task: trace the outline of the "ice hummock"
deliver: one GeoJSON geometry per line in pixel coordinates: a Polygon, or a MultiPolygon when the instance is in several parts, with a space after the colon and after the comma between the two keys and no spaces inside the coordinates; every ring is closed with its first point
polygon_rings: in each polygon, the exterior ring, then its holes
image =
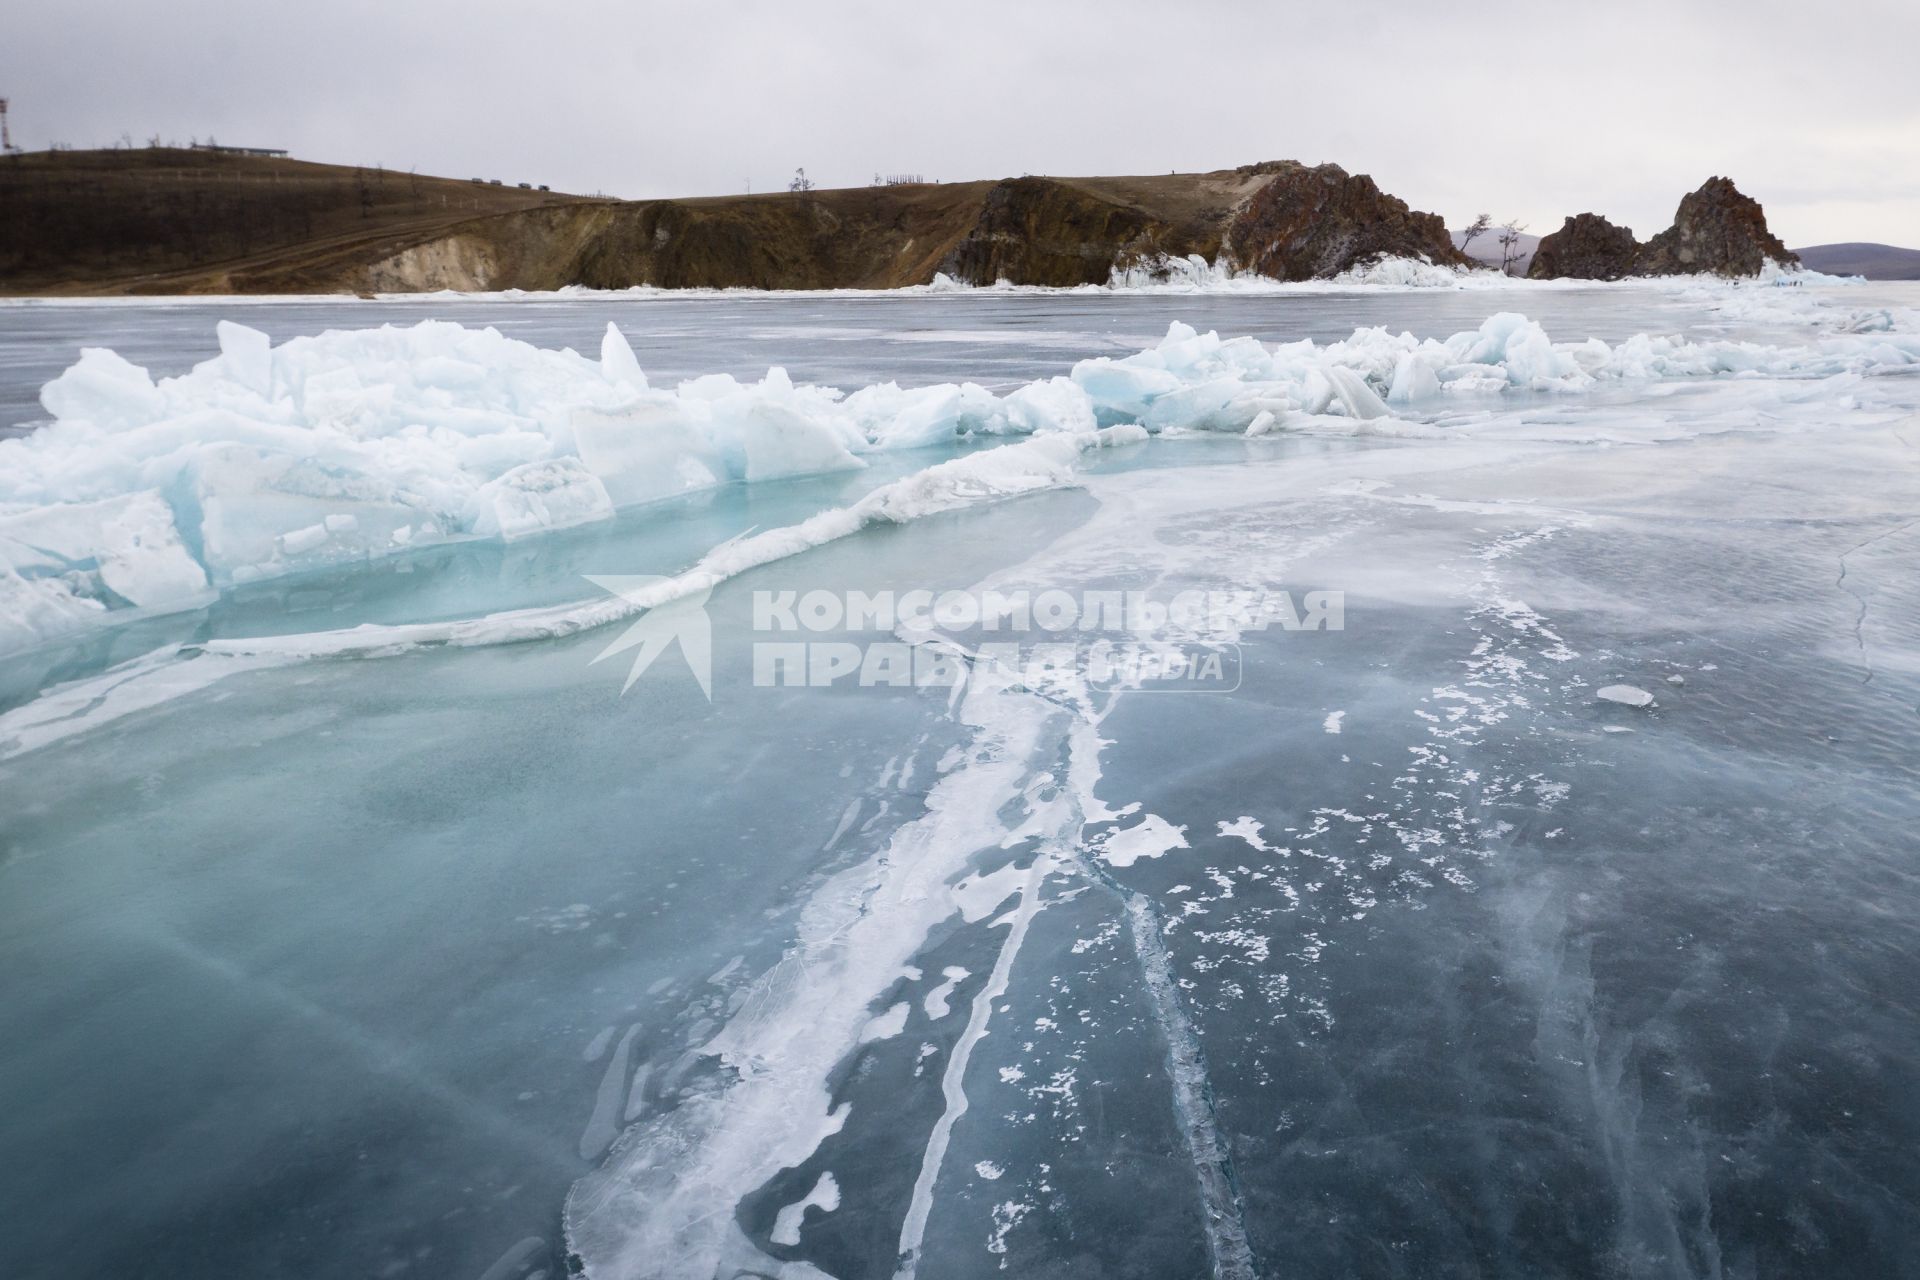
{"type": "MultiPolygon", "coordinates": [[[[680,574],[617,586],[600,579],[614,594],[557,605],[507,610],[448,621],[361,625],[335,630],[244,638],[210,638],[191,645],[171,644],[94,676],[51,687],[30,702],[0,714],[0,762],[44,747],[244,672],[312,660],[348,657],[391,657],[427,648],[476,648],[554,639],[601,628],[706,593],[741,573],[821,547],[876,525],[903,523],[1072,484],[1084,453],[1143,443],[1148,437],[1143,427],[1123,425],[1085,431],[1051,433],[948,459],[876,487],[848,506],[828,508],[794,524],[735,537],[712,549],[680,574]]],[[[600,656],[608,657],[626,647],[618,641],[600,656]]]]}
{"type": "Polygon", "coordinates": [[[92,348],[41,392],[52,423],[0,449],[0,651],[15,649],[136,612],[194,607],[211,589],[462,538],[518,539],[610,518],[619,508],[719,485],[859,468],[872,451],[947,446],[965,438],[1084,432],[1116,425],[1255,434],[1304,429],[1423,435],[1432,429],[1394,421],[1433,415],[1449,397],[1510,390],[1577,394],[1609,381],[1717,376],[1814,376],[1920,365],[1920,337],[1878,329],[1822,335],[1804,345],[1778,346],[1640,334],[1620,343],[1558,343],[1526,316],[1503,312],[1442,342],[1368,327],[1339,342],[1268,345],[1249,337],[1224,339],[1175,321],[1157,345],[1125,358],[1098,357],[1001,395],[970,382],[904,389],[891,381],[853,391],[795,383],[778,367],[755,383],[715,374],[655,389],[617,327],[609,323],[597,360],[446,322],[324,333],[274,346],[262,332],[225,320],[217,326],[220,354],[179,377],[158,380],[111,350],[92,348]]]}
{"type": "Polygon", "coordinates": [[[208,576],[183,543],[170,507],[158,491],[142,490],[94,501],[54,504],[0,516],[0,617],[8,620],[0,627],[30,634],[51,634],[84,626],[118,607],[145,608],[197,601],[208,596],[208,576]]]}

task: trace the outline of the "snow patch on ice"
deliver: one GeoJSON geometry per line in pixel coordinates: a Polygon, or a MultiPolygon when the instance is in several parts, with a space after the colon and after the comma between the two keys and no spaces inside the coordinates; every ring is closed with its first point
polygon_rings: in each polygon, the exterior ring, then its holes
{"type": "Polygon", "coordinates": [[[1650,692],[1635,686],[1619,684],[1604,687],[1598,690],[1596,696],[1601,700],[1636,708],[1644,708],[1653,704],[1654,698],[1650,692]]]}
{"type": "Polygon", "coordinates": [[[923,1001],[923,1008],[928,1018],[935,1021],[945,1018],[951,1010],[950,999],[959,983],[969,976],[969,970],[956,966],[948,966],[943,971],[944,981],[926,994],[923,1001]]]}
{"type": "Polygon", "coordinates": [[[1095,849],[1101,859],[1114,867],[1127,867],[1144,858],[1156,858],[1174,850],[1189,848],[1184,826],[1176,827],[1157,815],[1149,813],[1133,827],[1113,829],[1095,842],[1095,849]]]}
{"type": "Polygon", "coordinates": [[[910,1009],[906,1001],[896,1003],[884,1012],[871,1018],[860,1033],[859,1042],[864,1044],[892,1038],[903,1032],[910,1009]]]}
{"type": "Polygon", "coordinates": [[[1218,833],[1223,837],[1239,838],[1257,851],[1268,852],[1274,849],[1262,836],[1263,824],[1250,816],[1243,816],[1230,822],[1221,820],[1218,824],[1218,833]]]}
{"type": "Polygon", "coordinates": [[[804,1216],[809,1208],[817,1208],[824,1214],[836,1210],[840,1204],[840,1192],[836,1180],[831,1172],[822,1172],[805,1197],[780,1209],[769,1239],[776,1244],[791,1247],[799,1245],[804,1216]]]}

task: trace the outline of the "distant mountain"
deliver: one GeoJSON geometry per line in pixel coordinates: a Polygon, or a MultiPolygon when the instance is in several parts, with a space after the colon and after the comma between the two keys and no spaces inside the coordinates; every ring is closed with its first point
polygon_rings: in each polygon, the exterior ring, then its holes
{"type": "MultiPolygon", "coordinates": [[[[1469,257],[1483,265],[1497,269],[1501,266],[1503,249],[1498,239],[1502,229],[1496,227],[1475,237],[1471,249],[1466,251],[1469,257]]],[[[1517,247],[1520,252],[1514,271],[1518,274],[1525,275],[1541,237],[1521,232],[1517,247]]],[[[1455,248],[1461,248],[1464,234],[1456,230],[1449,233],[1455,248]]]]}
{"type": "Polygon", "coordinates": [[[1858,275],[1875,280],[1920,280],[1920,250],[1866,242],[1847,242],[1814,246],[1795,251],[1809,269],[1833,275],[1858,275]]]}

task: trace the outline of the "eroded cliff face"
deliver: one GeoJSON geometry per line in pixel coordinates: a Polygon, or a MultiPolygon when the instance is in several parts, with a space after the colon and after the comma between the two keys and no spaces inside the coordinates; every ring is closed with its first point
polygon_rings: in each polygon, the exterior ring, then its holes
{"type": "Polygon", "coordinates": [[[832,240],[844,221],[817,202],[797,200],[783,203],[759,203],[717,213],[669,200],[620,209],[606,231],[585,247],[572,273],[579,283],[593,287],[618,288],[639,284],[668,287],[824,288],[837,283],[832,240]]]}
{"type": "Polygon", "coordinates": [[[1423,257],[1436,264],[1467,267],[1475,265],[1455,248],[1440,216],[1413,210],[1402,200],[1382,192],[1368,175],[1350,175],[1338,165],[1304,166],[1294,162],[1275,162],[1253,168],[1272,175],[1236,212],[1227,233],[1227,244],[1235,266],[1275,278],[1296,281],[1329,277],[1385,256],[1423,257]]]}
{"type": "Polygon", "coordinates": [[[1651,239],[1642,250],[1635,268],[1640,275],[1711,273],[1728,276],[1758,275],[1768,259],[1784,265],[1798,264],[1799,259],[1769,232],[1761,204],[1740,192],[1730,179],[1715,176],[1681,201],[1673,226],[1651,239]]]}
{"type": "Polygon", "coordinates": [[[1630,229],[1616,225],[1598,214],[1582,213],[1567,218],[1560,230],[1543,237],[1537,247],[1528,271],[1528,277],[1538,279],[1569,278],[1600,280],[1617,280],[1633,274],[1641,248],[1630,229]]]}
{"type": "Polygon", "coordinates": [[[939,270],[957,281],[984,286],[1003,280],[1020,284],[1063,286],[1106,283],[1115,267],[1165,254],[1187,254],[1194,237],[1178,235],[1172,223],[1135,206],[1116,202],[1055,179],[1026,177],[998,182],[988,191],[974,225],[942,257],[939,270]]]}
{"type": "Polygon", "coordinates": [[[510,282],[517,288],[554,288],[569,284],[614,289],[643,285],[665,288],[747,288],[770,289],[887,288],[930,281],[943,255],[968,230],[988,183],[771,195],[765,197],[624,202],[585,210],[565,232],[533,227],[527,219],[496,219],[482,232],[490,237],[526,243],[510,282]]]}

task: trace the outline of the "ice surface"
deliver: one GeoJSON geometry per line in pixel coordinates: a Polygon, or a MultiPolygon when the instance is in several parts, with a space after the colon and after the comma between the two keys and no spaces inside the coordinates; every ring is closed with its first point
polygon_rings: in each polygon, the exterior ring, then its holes
{"type": "MultiPolygon", "coordinates": [[[[244,1271],[590,1275],[1349,1275],[1387,1239],[1403,1268],[1467,1274],[1512,1257],[1553,1273],[1707,1273],[1728,1257],[1759,1273],[1887,1274],[1912,1253],[1914,1028],[1874,993],[1912,987],[1916,937],[1903,866],[1915,809],[1914,386],[1902,325],[1851,333],[1823,319],[1747,352],[1758,375],[1594,376],[1630,343],[1558,345],[1505,318],[1428,347],[1387,330],[1281,348],[1174,329],[1149,359],[1044,382],[1042,417],[1016,427],[1011,392],[916,388],[906,367],[845,451],[865,463],[762,518],[786,485],[705,494],[729,513],[646,559],[700,509],[682,501],[585,530],[659,582],[640,598],[580,598],[567,538],[440,550],[417,577],[475,579],[466,595],[367,599],[357,560],[253,591],[265,604],[68,648],[46,694],[0,719],[11,807],[0,851],[0,962],[39,979],[5,988],[15,1099],[0,1183],[24,1247],[89,1274],[244,1271]],[[847,583],[1085,590],[1335,586],[1349,594],[1343,632],[1204,634],[1245,653],[1239,690],[1179,698],[1020,684],[951,636],[970,673],[961,691],[754,690],[720,653],[710,704],[677,667],[634,688],[590,661],[637,611],[701,594],[723,650],[758,586],[840,586],[847,583]],[[882,454],[874,428],[995,433],[984,393],[1020,439],[958,456],[882,454]],[[1688,680],[1656,716],[1596,714],[1596,693],[1624,676],[1654,690],[1688,680]],[[558,559],[568,578],[530,609],[491,603],[558,559]],[[328,1233],[279,1231],[286,1208],[327,1217],[328,1233]],[[137,1231],[90,1212],[104,1185],[137,1231]],[[1359,420],[1335,380],[1385,408],[1359,420]]],[[[729,480],[746,464],[698,426],[642,459],[620,447],[638,400],[591,408],[604,438],[536,457],[489,453],[435,532],[325,492],[275,532],[317,558],[355,540],[470,537],[465,502],[496,481],[495,519],[547,528],[591,476],[614,505],[729,480]]],[[[232,500],[221,523],[173,523],[184,556],[207,576],[195,528],[253,546],[247,503],[279,482],[226,457],[200,463],[193,492],[232,500]]],[[[106,608],[139,614],[191,584],[136,565],[100,594],[106,608]]],[[[804,419],[805,389],[772,379],[687,390],[712,408],[744,387],[804,419]]],[[[151,485],[99,496],[140,528],[182,491],[151,485]]],[[[134,403],[142,381],[95,366],[134,403]]],[[[72,509],[28,500],[10,519],[72,509]]]]}
{"type": "MultiPolygon", "coordinates": [[[[1070,484],[1086,452],[1141,443],[1149,437],[1138,427],[1119,426],[1074,433],[1055,433],[947,460],[876,488],[851,505],[823,511],[797,524],[740,537],[716,547],[686,571],[594,599],[437,622],[360,625],[341,630],[205,640],[193,646],[169,645],[97,678],[49,689],[39,699],[0,714],[0,760],[45,746],[240,673],[269,666],[328,658],[394,656],[421,649],[490,647],[572,636],[708,593],[737,575],[843,539],[875,524],[899,524],[1070,484]]],[[[295,533],[315,538],[328,533],[324,524],[295,533]]]]}
{"type": "MultiPolygon", "coordinates": [[[[952,916],[978,921],[1013,894],[1032,912],[1046,861],[993,875],[991,892],[967,892],[968,861],[981,847],[1015,843],[1077,820],[1078,810],[1064,798],[1008,825],[995,815],[999,800],[1025,776],[1052,714],[1049,705],[1035,698],[1005,699],[1000,682],[983,682],[967,695],[958,713],[994,747],[942,776],[927,797],[927,815],[896,830],[888,849],[838,875],[808,903],[795,945],[778,967],[762,977],[738,1015],[705,1048],[738,1071],[731,1085],[693,1098],[632,1130],[605,1170],[583,1182],[569,1201],[569,1234],[611,1273],[704,1274],[729,1265],[800,1276],[813,1268],[782,1268],[753,1246],[730,1215],[709,1212],[714,1199],[744,1195],[784,1167],[798,1165],[849,1121],[850,1103],[835,1104],[829,1082],[833,1064],[873,1026],[873,1007],[911,959],[929,928],[952,916]],[[689,1165],[671,1168],[658,1159],[664,1149],[684,1153],[689,1165]]],[[[916,1250],[916,1210],[910,1206],[900,1251],[910,1256],[916,1250]]],[[[949,1110],[963,1100],[950,1089],[949,1110]]],[[[1007,946],[1024,932],[1015,924],[1007,946]]]]}
{"type": "Polygon", "coordinates": [[[971,435],[1085,433],[1097,424],[1265,435],[1289,429],[1326,431],[1344,418],[1354,430],[1406,437],[1431,430],[1397,416],[1440,413],[1448,397],[1510,390],[1569,393],[1623,381],[1734,375],[1808,377],[1908,368],[1920,362],[1920,337],[1858,322],[1797,347],[1639,335],[1621,343],[1554,343],[1536,322],[1505,312],[1443,342],[1373,327],[1329,344],[1226,340],[1176,321],[1156,346],[1124,358],[1098,357],[998,396],[971,382],[908,388],[887,381],[851,393],[795,383],[778,367],[754,384],[715,374],[654,391],[623,335],[609,324],[598,361],[443,322],[326,334],[273,346],[261,332],[221,320],[218,357],[161,382],[109,350],[91,349],[41,392],[53,423],[23,440],[0,442],[0,510],[13,528],[61,529],[58,554],[0,530],[0,589],[13,604],[0,644],[12,648],[105,621],[123,609],[183,608],[214,588],[466,537],[520,538],[608,519],[619,507],[728,483],[859,468],[871,451],[948,445],[971,435]]]}

